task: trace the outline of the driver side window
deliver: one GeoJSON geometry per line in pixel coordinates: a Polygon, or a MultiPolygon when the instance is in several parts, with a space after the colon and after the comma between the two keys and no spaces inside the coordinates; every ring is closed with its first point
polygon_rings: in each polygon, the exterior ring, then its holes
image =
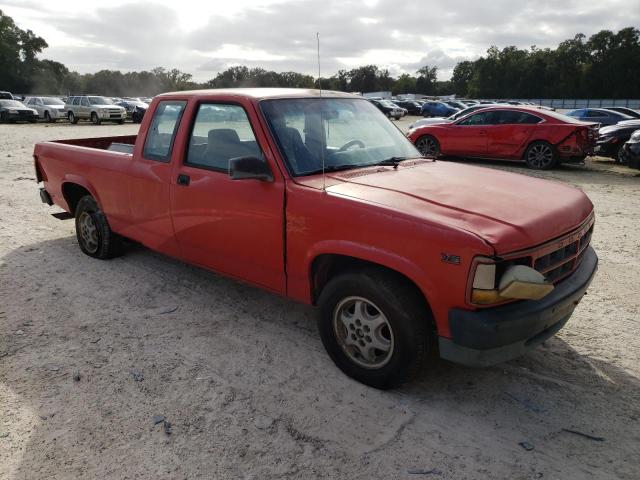
{"type": "Polygon", "coordinates": [[[256,139],[249,120],[243,107],[239,105],[227,104],[207,104],[200,104],[193,127],[185,164],[191,166],[224,172],[228,172],[230,159],[240,157],[261,157],[262,153],[256,139]]]}
{"type": "Polygon", "coordinates": [[[467,126],[487,125],[489,123],[488,114],[491,112],[483,112],[481,113],[477,113],[458,123],[458,125],[467,126]]]}

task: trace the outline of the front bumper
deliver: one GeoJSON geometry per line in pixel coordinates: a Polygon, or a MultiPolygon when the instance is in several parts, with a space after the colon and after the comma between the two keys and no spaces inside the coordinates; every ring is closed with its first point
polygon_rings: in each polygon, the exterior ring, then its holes
{"type": "Polygon", "coordinates": [[[640,169],[640,143],[634,143],[626,142],[623,147],[625,153],[625,157],[627,165],[632,168],[640,169]]]}
{"type": "Polygon", "coordinates": [[[522,301],[497,307],[474,311],[451,308],[448,319],[452,338],[439,337],[440,356],[445,359],[468,366],[481,367],[497,364],[520,356],[551,337],[563,327],[584,295],[597,270],[598,258],[592,247],[588,247],[580,265],[569,277],[557,284],[550,294],[537,301],[522,301]]]}
{"type": "Polygon", "coordinates": [[[612,157],[616,155],[619,147],[620,147],[620,142],[617,138],[613,140],[603,141],[598,141],[594,150],[595,155],[603,156],[608,157],[612,157]]]}

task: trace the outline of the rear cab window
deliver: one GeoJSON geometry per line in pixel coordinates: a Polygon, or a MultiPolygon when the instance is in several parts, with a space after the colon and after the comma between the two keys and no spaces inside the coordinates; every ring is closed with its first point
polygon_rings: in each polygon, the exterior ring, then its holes
{"type": "Polygon", "coordinates": [[[168,100],[159,102],[152,119],[145,141],[143,152],[143,158],[164,162],[169,162],[177,130],[187,102],[183,101],[168,100]]]}

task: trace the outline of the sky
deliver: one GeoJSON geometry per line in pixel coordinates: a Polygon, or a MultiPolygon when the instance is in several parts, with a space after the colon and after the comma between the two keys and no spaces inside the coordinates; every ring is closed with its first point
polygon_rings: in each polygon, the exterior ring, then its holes
{"type": "Polygon", "coordinates": [[[629,26],[640,27],[640,8],[633,8],[638,0],[474,0],[252,0],[0,0],[0,10],[12,17],[20,28],[32,30],[47,41],[50,46],[39,56],[60,62],[82,74],[103,69],[143,70],[161,66],[191,73],[196,81],[206,81],[230,66],[244,65],[278,71],[295,71],[318,76],[316,32],[320,34],[321,76],[330,76],[340,70],[370,64],[389,69],[392,75],[412,73],[424,65],[438,66],[440,80],[448,79],[457,61],[479,58],[490,46],[553,47],[578,33],[589,35],[603,29],[617,30],[629,26]]]}

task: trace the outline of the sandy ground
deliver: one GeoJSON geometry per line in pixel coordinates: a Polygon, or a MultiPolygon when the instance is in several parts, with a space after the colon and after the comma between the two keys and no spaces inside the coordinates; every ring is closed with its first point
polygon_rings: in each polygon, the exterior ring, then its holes
{"type": "MultiPolygon", "coordinates": [[[[34,142],[52,139],[135,133],[137,126],[0,125],[0,479],[273,479],[278,478],[387,479],[421,478],[464,479],[640,479],[640,338],[638,334],[640,263],[640,173],[603,161],[536,174],[583,188],[596,205],[597,221],[593,244],[600,257],[600,270],[587,296],[562,332],[522,359],[479,371],[438,361],[416,382],[394,391],[380,392],[351,381],[336,369],[322,349],[314,322],[314,310],[139,248],[130,248],[125,256],[105,263],[82,255],[76,244],[72,221],[58,221],[38,198],[31,157],[34,142]]],[[[523,166],[495,162],[484,165],[530,174],[523,166]]]]}

